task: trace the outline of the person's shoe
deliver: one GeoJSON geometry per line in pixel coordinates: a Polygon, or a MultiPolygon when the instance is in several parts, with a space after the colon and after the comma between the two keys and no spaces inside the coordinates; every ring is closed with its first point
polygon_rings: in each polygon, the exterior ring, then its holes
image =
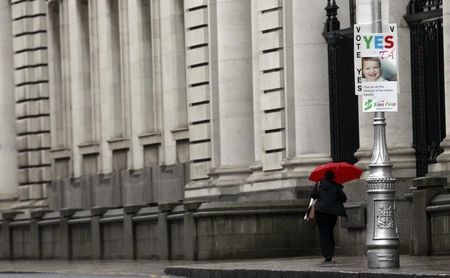
{"type": "Polygon", "coordinates": [[[324,262],[331,262],[332,261],[332,257],[325,257],[324,262]]]}

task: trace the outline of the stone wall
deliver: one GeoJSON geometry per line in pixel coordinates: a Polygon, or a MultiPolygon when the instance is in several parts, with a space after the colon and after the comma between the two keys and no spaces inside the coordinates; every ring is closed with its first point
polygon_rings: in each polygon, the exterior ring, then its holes
{"type": "Polygon", "coordinates": [[[41,207],[46,205],[44,201],[37,201],[46,198],[46,185],[51,181],[50,135],[49,80],[47,44],[47,30],[46,1],[42,0],[32,1],[21,1],[11,0],[14,61],[15,77],[15,87],[17,143],[19,198],[21,207],[41,207]]]}
{"type": "Polygon", "coordinates": [[[189,164],[181,163],[170,166],[160,166],[148,167],[138,170],[130,170],[116,171],[110,174],[83,176],[79,178],[67,178],[53,181],[48,189],[49,201],[49,209],[58,210],[65,208],[72,208],[89,209],[96,206],[107,207],[118,207],[137,204],[142,205],[158,202],[170,202],[184,200],[184,186],[189,179],[189,164]]]}
{"type": "Polygon", "coordinates": [[[157,206],[129,206],[114,209],[98,208],[87,210],[38,211],[19,214],[11,212],[2,214],[0,237],[1,259],[158,259],[219,259],[294,256],[318,254],[318,243],[315,226],[307,224],[302,219],[307,205],[307,201],[274,201],[272,202],[257,202],[161,204],[157,206]]]}
{"type": "Polygon", "coordinates": [[[446,194],[441,194],[433,198],[430,203],[426,210],[430,215],[430,223],[431,245],[431,255],[450,255],[450,194],[446,194]]]}
{"type": "MultiPolygon", "coordinates": [[[[6,212],[2,214],[0,234],[0,258],[27,259],[45,258],[80,259],[180,259],[194,260],[319,255],[320,251],[316,226],[307,224],[302,220],[308,201],[306,197],[297,200],[261,201],[205,202],[165,203],[145,205],[126,205],[117,208],[63,209],[56,211],[34,211],[30,213],[6,212]]],[[[450,254],[449,236],[450,204],[450,196],[438,181],[429,179],[425,182],[420,180],[411,182],[399,180],[397,184],[396,217],[400,240],[400,253],[409,253],[413,255],[450,254]]],[[[367,215],[365,199],[366,188],[362,182],[355,182],[346,185],[344,189],[349,197],[347,204],[348,219],[340,218],[335,232],[337,245],[336,255],[364,255],[366,251],[366,237],[367,215]]]]}

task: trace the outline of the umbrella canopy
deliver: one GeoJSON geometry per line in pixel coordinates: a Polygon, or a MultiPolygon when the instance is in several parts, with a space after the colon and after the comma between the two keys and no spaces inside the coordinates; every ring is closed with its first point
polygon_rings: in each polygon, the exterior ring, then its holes
{"type": "Polygon", "coordinates": [[[358,179],[361,175],[363,171],[356,166],[345,162],[329,162],[331,163],[324,164],[317,167],[312,171],[309,177],[309,180],[317,182],[324,178],[325,173],[330,170],[334,173],[335,176],[334,181],[341,184],[355,179],[358,179]]]}

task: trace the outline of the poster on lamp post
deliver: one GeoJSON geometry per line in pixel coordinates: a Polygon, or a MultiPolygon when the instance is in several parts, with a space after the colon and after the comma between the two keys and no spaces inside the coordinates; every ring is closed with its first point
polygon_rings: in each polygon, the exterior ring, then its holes
{"type": "Polygon", "coordinates": [[[354,25],[354,51],[355,85],[355,95],[362,95],[362,104],[363,112],[396,112],[398,108],[398,100],[397,96],[398,90],[398,51],[397,28],[396,24],[390,24],[385,29],[389,31],[382,33],[371,33],[371,25],[354,25]]]}

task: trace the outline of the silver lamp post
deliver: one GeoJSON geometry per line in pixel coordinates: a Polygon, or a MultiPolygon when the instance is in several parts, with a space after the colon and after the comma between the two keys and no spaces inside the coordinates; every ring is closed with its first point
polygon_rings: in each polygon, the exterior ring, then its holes
{"type": "MultiPolygon", "coordinates": [[[[374,146],[371,161],[369,165],[370,169],[370,174],[366,180],[368,187],[368,219],[366,243],[369,268],[386,268],[399,267],[399,238],[395,218],[395,178],[392,173],[392,167],[387,148],[385,128],[386,124],[384,112],[375,112],[373,126],[374,124],[374,146]]],[[[382,33],[381,0],[372,0],[372,32],[377,33],[382,33]]]]}

